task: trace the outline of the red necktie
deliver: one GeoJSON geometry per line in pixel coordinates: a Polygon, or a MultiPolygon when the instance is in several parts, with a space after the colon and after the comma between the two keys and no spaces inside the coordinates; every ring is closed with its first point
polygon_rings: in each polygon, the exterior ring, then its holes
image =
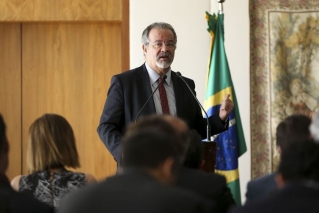
{"type": "Polygon", "coordinates": [[[159,87],[160,99],[162,107],[162,110],[163,114],[170,114],[169,109],[167,97],[166,91],[164,86],[165,80],[163,83],[163,78],[161,77],[157,80],[159,80],[159,87]]]}

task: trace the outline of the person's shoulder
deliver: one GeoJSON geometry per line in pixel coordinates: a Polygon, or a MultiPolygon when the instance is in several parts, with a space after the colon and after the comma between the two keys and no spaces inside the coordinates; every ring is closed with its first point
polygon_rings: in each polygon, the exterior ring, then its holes
{"type": "Polygon", "coordinates": [[[195,210],[198,212],[213,212],[213,210],[215,206],[214,202],[195,193],[187,189],[177,187],[161,186],[157,192],[161,192],[156,196],[164,200],[163,206],[164,205],[166,201],[167,202],[169,206],[169,210],[176,208],[181,212],[195,212],[195,210]]]}
{"type": "MultiPolygon", "coordinates": [[[[189,83],[190,82],[194,83],[194,80],[191,79],[182,75],[183,79],[189,83]]],[[[177,72],[173,71],[171,71],[172,75],[175,75],[178,79],[177,75],[177,72]]]]}
{"type": "Polygon", "coordinates": [[[257,178],[248,182],[248,186],[260,186],[266,184],[274,184],[275,182],[275,177],[276,173],[270,173],[272,174],[265,175],[257,178]]]}
{"type": "MultiPolygon", "coordinates": [[[[289,194],[287,198],[285,194],[277,190],[275,194],[274,192],[271,196],[267,196],[262,198],[252,200],[247,203],[247,202],[242,206],[234,206],[234,207],[230,209],[229,213],[252,213],[256,212],[261,213],[294,212],[301,212],[295,208],[295,204],[300,205],[298,204],[303,202],[301,201],[300,201],[300,197],[296,196],[296,200],[297,200],[301,202],[295,202],[294,203],[294,198],[292,198],[289,194]]],[[[302,212],[305,212],[303,207],[302,209],[298,209],[302,212]]]]}
{"type": "Polygon", "coordinates": [[[248,207],[244,205],[245,206],[235,206],[231,207],[229,211],[227,212],[232,213],[244,213],[257,212],[259,212],[255,210],[259,210],[254,208],[256,207],[249,205],[248,207]]]}
{"type": "Polygon", "coordinates": [[[186,177],[184,178],[190,177],[194,177],[198,180],[213,182],[217,182],[222,183],[224,182],[226,185],[226,179],[224,176],[211,172],[206,172],[202,170],[191,168],[183,167],[181,171],[181,175],[180,176],[181,178],[186,177]]]}
{"type": "Polygon", "coordinates": [[[145,73],[146,72],[147,72],[145,65],[146,64],[144,64],[140,66],[123,72],[115,75],[112,77],[119,78],[126,78],[134,76],[145,73]]]}
{"type": "Polygon", "coordinates": [[[132,185],[129,178],[125,178],[126,175],[120,175],[116,175],[108,177],[104,180],[94,183],[89,184],[70,193],[63,198],[60,203],[59,211],[64,213],[65,212],[84,212],[91,208],[97,208],[97,206],[106,206],[110,204],[110,202],[114,202],[117,200],[124,199],[122,195],[117,195],[120,190],[124,193],[131,191],[130,187],[125,187],[125,185],[132,185]]]}
{"type": "Polygon", "coordinates": [[[42,213],[54,212],[54,209],[46,204],[34,198],[29,196],[22,193],[16,192],[14,191],[11,195],[11,204],[15,206],[14,208],[18,211],[16,212],[44,212],[42,213]]]}
{"type": "Polygon", "coordinates": [[[96,183],[97,181],[95,177],[91,174],[87,173],[85,173],[85,175],[86,179],[89,184],[92,183],[96,183]]]}
{"type": "Polygon", "coordinates": [[[11,182],[11,186],[15,191],[19,191],[19,186],[20,180],[22,176],[23,175],[19,175],[15,177],[14,177],[11,182]]]}
{"type": "Polygon", "coordinates": [[[61,204],[62,206],[69,203],[74,204],[74,202],[77,202],[82,204],[86,203],[88,199],[93,199],[97,197],[102,195],[104,190],[103,184],[98,182],[92,182],[92,183],[73,191],[68,194],[61,200],[61,204]]]}
{"type": "Polygon", "coordinates": [[[276,189],[277,187],[275,179],[275,173],[271,173],[273,174],[266,175],[253,180],[249,181],[247,185],[246,198],[246,203],[249,203],[254,200],[259,200],[265,197],[272,191],[276,189]]]}

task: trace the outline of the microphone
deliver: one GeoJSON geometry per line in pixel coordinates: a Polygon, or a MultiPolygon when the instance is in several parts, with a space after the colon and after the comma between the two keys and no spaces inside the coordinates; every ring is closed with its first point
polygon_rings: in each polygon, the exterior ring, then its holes
{"type": "Polygon", "coordinates": [[[207,141],[210,141],[211,139],[211,129],[208,118],[208,114],[207,113],[201,104],[192,90],[186,81],[185,81],[180,72],[176,72],[177,76],[178,77],[184,82],[193,96],[197,102],[198,104],[204,112],[207,118],[207,141]]]}
{"type": "MultiPolygon", "coordinates": [[[[158,89],[160,85],[159,83],[158,85],[149,97],[140,110],[136,116],[135,120],[135,124],[136,123],[139,116],[141,112],[142,112],[146,105],[153,96],[158,89]]],[[[161,83],[163,84],[167,77],[165,74],[162,78],[163,78],[163,81],[161,83]]]]}

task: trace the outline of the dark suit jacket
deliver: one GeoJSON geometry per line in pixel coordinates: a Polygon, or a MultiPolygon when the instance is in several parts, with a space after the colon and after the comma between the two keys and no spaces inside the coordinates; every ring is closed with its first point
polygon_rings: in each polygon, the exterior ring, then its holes
{"type": "Polygon", "coordinates": [[[230,191],[226,183],[225,177],[217,174],[212,173],[208,173],[200,170],[184,167],[183,167],[180,172],[177,178],[176,185],[183,188],[188,189],[204,197],[213,201],[216,205],[215,212],[217,213],[226,212],[232,206],[236,204],[230,191]]]}
{"type": "Polygon", "coordinates": [[[275,179],[275,173],[271,173],[273,174],[266,175],[250,181],[247,185],[246,199],[246,203],[248,203],[252,201],[257,200],[263,199],[268,196],[271,192],[277,189],[277,187],[275,179]]]}
{"type": "Polygon", "coordinates": [[[0,176],[0,212],[3,213],[53,213],[54,209],[39,201],[32,197],[17,192],[12,189],[9,182],[5,176],[1,175],[0,176]]]}
{"type": "MultiPolygon", "coordinates": [[[[138,113],[149,97],[152,93],[149,76],[144,63],[142,66],[126,72],[113,76],[111,82],[107,97],[97,130],[100,138],[118,163],[120,162],[121,156],[121,139],[127,124],[128,124],[135,120],[138,113]]],[[[173,83],[176,103],[177,116],[185,121],[189,125],[190,129],[196,129],[203,138],[206,138],[207,120],[203,118],[201,109],[183,81],[177,77],[175,72],[172,71],[171,78],[173,83]]],[[[225,125],[220,119],[218,113],[209,118],[212,129],[211,131],[212,135],[225,131],[228,127],[228,123],[225,125]]],[[[153,99],[151,99],[144,108],[139,117],[156,113],[155,105],[153,99]]],[[[189,85],[195,94],[195,85],[193,80],[186,78],[184,78],[189,85]]]]}
{"type": "Polygon", "coordinates": [[[230,211],[230,213],[256,213],[254,212],[263,213],[319,213],[319,187],[318,183],[315,189],[308,186],[300,185],[297,183],[291,183],[286,185],[283,189],[278,189],[269,196],[261,200],[251,202],[241,207],[238,207],[230,211]]]}
{"type": "Polygon", "coordinates": [[[213,204],[209,201],[202,198],[186,190],[178,189],[177,188],[163,185],[158,182],[150,176],[141,171],[133,169],[128,171],[124,169],[124,173],[111,177],[100,183],[88,186],[68,195],[62,200],[58,213],[82,213],[89,212],[100,213],[104,212],[113,213],[124,213],[128,212],[133,213],[178,213],[213,212],[213,204]]]}

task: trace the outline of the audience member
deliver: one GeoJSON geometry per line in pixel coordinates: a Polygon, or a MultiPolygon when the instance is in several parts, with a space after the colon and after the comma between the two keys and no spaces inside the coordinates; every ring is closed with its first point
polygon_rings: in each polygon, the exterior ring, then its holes
{"type": "MultiPolygon", "coordinates": [[[[185,164],[187,159],[187,164],[194,165],[194,167],[199,167],[199,165],[195,166],[195,163],[203,162],[203,158],[199,159],[198,157],[198,153],[203,152],[201,145],[201,136],[194,130],[189,131],[187,124],[182,120],[174,116],[166,115],[153,115],[143,119],[134,126],[134,128],[129,128],[126,134],[129,134],[140,131],[148,127],[156,128],[156,131],[165,133],[174,139],[177,145],[183,150],[181,159],[181,163],[185,164]],[[162,126],[160,121],[163,119],[173,126],[175,131],[170,132],[162,126]],[[191,154],[189,150],[194,150],[195,152],[191,154]],[[195,148],[196,147],[201,147],[201,149],[195,148]],[[195,158],[191,159],[191,155],[195,158]]],[[[179,171],[175,184],[177,186],[191,191],[203,197],[212,201],[216,204],[214,211],[217,212],[226,212],[235,202],[229,189],[226,184],[226,178],[220,175],[212,173],[207,173],[198,169],[189,168],[182,166],[179,171]]]]}
{"type": "MultiPolygon", "coordinates": [[[[183,151],[179,145],[171,136],[159,131],[152,127],[147,127],[140,131],[133,132],[129,130],[127,135],[123,138],[123,173],[108,178],[103,182],[89,186],[71,194],[62,201],[59,211],[61,213],[72,213],[93,212],[98,213],[102,212],[117,213],[127,212],[138,213],[148,212],[157,213],[186,212],[213,212],[213,207],[212,203],[186,190],[179,189],[169,186],[172,182],[181,164],[181,158],[183,151]]],[[[176,130],[163,120],[158,120],[158,125],[172,133],[176,130]]]]}
{"type": "Polygon", "coordinates": [[[203,143],[200,136],[196,131],[192,130],[190,130],[189,134],[190,138],[190,142],[183,165],[186,167],[196,169],[202,169],[205,162],[204,157],[204,148],[203,143]]]}
{"type": "Polygon", "coordinates": [[[53,208],[41,202],[34,198],[17,192],[12,189],[9,181],[5,174],[8,164],[8,160],[9,144],[7,140],[6,133],[6,127],[2,116],[0,113],[0,212],[3,213],[46,213],[53,212],[53,208]]]}
{"type": "MultiPolygon", "coordinates": [[[[309,127],[311,123],[311,119],[307,116],[299,114],[296,114],[289,116],[284,120],[280,122],[276,129],[276,143],[278,151],[280,155],[292,144],[296,142],[301,142],[311,137],[310,134],[309,127]]],[[[266,197],[273,191],[278,188],[275,179],[276,172],[271,174],[264,176],[248,182],[247,186],[246,199],[246,203],[253,201],[262,199],[266,197]]]]}
{"type": "Polygon", "coordinates": [[[140,121],[134,125],[130,125],[127,129],[125,135],[128,136],[135,133],[144,130],[142,129],[150,128],[154,129],[157,131],[165,134],[172,138],[176,143],[176,146],[178,146],[180,151],[180,164],[182,165],[184,161],[186,153],[188,149],[189,143],[189,137],[188,135],[189,129],[186,123],[182,120],[174,116],[166,115],[150,115],[140,119],[140,121]]]}
{"type": "Polygon", "coordinates": [[[204,160],[203,152],[204,152],[202,143],[200,135],[196,131],[192,130],[189,132],[190,137],[190,141],[189,146],[185,160],[184,165],[181,169],[177,178],[176,182],[176,186],[178,186],[192,191],[210,200],[214,201],[215,205],[215,212],[219,212],[224,213],[234,205],[236,205],[231,192],[227,185],[225,177],[221,175],[212,173],[208,173],[200,170],[204,160]]]}
{"type": "Polygon", "coordinates": [[[251,202],[244,206],[232,210],[231,213],[251,213],[255,212],[262,213],[280,213],[284,212],[303,213],[314,213],[319,211],[319,144],[309,140],[302,140],[301,143],[296,143],[290,144],[284,152],[282,152],[281,160],[276,177],[277,184],[280,188],[265,199],[251,202]]]}
{"type": "Polygon", "coordinates": [[[90,174],[87,174],[69,171],[65,167],[74,168],[80,167],[79,158],[76,146],[75,139],[72,128],[65,118],[56,114],[45,114],[34,121],[29,130],[29,138],[27,150],[27,164],[30,174],[26,175],[20,175],[14,178],[11,183],[12,187],[17,191],[33,196],[39,200],[58,209],[60,199],[69,193],[92,182],[96,182],[95,178],[90,174]]]}

